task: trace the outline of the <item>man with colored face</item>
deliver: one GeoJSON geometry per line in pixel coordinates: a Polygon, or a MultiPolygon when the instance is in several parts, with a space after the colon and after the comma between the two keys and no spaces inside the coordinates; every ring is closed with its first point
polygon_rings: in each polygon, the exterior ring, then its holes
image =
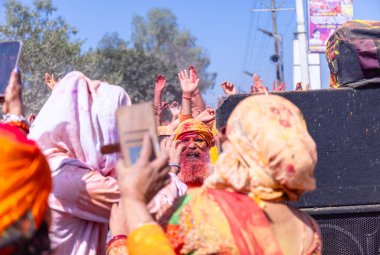
{"type": "Polygon", "coordinates": [[[179,141],[183,146],[180,163],[181,168],[178,176],[180,180],[186,184],[189,188],[201,186],[206,178],[211,174],[211,164],[209,151],[213,144],[213,135],[210,129],[203,123],[195,119],[189,119],[180,124],[177,129],[175,139],[179,141]]]}

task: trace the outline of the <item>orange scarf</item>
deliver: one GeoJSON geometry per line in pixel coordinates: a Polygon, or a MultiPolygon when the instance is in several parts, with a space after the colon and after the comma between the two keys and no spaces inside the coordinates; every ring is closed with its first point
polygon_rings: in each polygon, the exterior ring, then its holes
{"type": "Polygon", "coordinates": [[[27,138],[18,128],[7,125],[0,124],[0,216],[0,233],[23,216],[26,212],[31,211],[37,229],[41,224],[48,206],[47,201],[51,188],[51,175],[47,161],[35,143],[27,138]]]}

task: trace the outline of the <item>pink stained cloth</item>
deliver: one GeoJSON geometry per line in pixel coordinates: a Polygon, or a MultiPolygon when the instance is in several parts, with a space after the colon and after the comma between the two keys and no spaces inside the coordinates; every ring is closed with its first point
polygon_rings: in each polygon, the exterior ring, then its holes
{"type": "Polygon", "coordinates": [[[36,140],[47,158],[52,171],[53,183],[53,190],[48,202],[52,212],[52,223],[49,236],[51,241],[52,254],[104,254],[111,205],[119,200],[119,192],[117,182],[114,176],[114,168],[119,155],[115,154],[103,155],[99,152],[102,145],[118,142],[115,115],[115,111],[119,106],[132,104],[129,97],[122,88],[97,81],[92,81],[79,72],[71,72],[62,79],[55,87],[50,97],[41,110],[33,124],[29,137],[36,140]]]}
{"type": "Polygon", "coordinates": [[[156,195],[148,205],[148,209],[151,214],[155,214],[156,215],[156,219],[160,218],[165,212],[168,208],[172,206],[176,198],[180,197],[185,195],[188,188],[186,184],[180,181],[178,177],[173,173],[169,173],[171,179],[171,183],[158,192],[156,195]]]}

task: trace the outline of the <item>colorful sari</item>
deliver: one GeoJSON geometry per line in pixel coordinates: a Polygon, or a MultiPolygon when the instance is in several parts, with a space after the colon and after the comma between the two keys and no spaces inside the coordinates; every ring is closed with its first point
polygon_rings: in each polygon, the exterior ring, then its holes
{"type": "MultiPolygon", "coordinates": [[[[270,95],[260,95],[247,98],[234,109],[228,121],[226,131],[227,141],[224,146],[225,150],[220,156],[215,166],[214,173],[207,178],[202,188],[189,191],[176,208],[163,217],[162,222],[171,243],[177,254],[283,254],[275,237],[263,208],[265,201],[282,202],[290,200],[295,201],[305,192],[315,189],[315,181],[313,173],[317,160],[316,147],[314,142],[308,133],[301,113],[297,107],[282,97],[270,95]],[[166,215],[170,216],[169,221],[165,220],[166,215]]],[[[321,254],[321,243],[317,241],[307,250],[306,254],[321,254]]],[[[316,239],[320,240],[319,228],[310,217],[299,211],[313,227],[316,239]]]]}
{"type": "MultiPolygon", "coordinates": [[[[263,209],[266,201],[283,202],[287,200],[297,200],[304,192],[313,190],[315,186],[315,181],[313,173],[317,159],[315,143],[308,133],[301,113],[298,108],[282,97],[270,96],[254,96],[246,99],[237,106],[228,120],[226,133],[228,141],[215,167],[215,172],[209,177],[201,188],[191,189],[170,209],[163,216],[160,221],[176,254],[232,254],[279,255],[283,254],[278,241],[273,233],[268,217],[263,209]]],[[[147,228],[146,231],[134,230],[140,233],[137,239],[134,235],[132,240],[128,240],[128,250],[132,254],[172,254],[169,250],[165,253],[157,253],[163,249],[167,249],[168,245],[161,232],[156,235],[147,228]],[[132,252],[138,249],[141,253],[132,252]]],[[[294,208],[290,209],[313,230],[313,242],[310,247],[306,247],[302,254],[311,255],[321,255],[321,240],[319,228],[315,221],[309,216],[294,208]]],[[[303,244],[292,244],[287,245],[298,245],[303,248],[303,244]]]]}
{"type": "Polygon", "coordinates": [[[191,190],[188,195],[182,199],[179,206],[175,211],[168,223],[166,228],[167,236],[175,250],[177,254],[274,254],[282,254],[272,233],[267,218],[261,209],[248,196],[234,192],[205,188],[191,190]]]}

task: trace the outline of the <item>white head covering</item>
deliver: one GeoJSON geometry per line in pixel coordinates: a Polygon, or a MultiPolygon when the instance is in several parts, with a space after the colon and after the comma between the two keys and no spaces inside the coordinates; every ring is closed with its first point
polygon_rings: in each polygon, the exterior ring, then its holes
{"type": "Polygon", "coordinates": [[[123,88],[98,81],[92,81],[80,72],[71,72],[58,82],[54,88],[51,95],[39,113],[36,119],[33,123],[29,137],[37,141],[48,160],[53,173],[64,164],[70,164],[83,165],[87,168],[100,171],[105,176],[109,175],[114,168],[120,155],[116,154],[101,155],[100,148],[104,145],[118,142],[115,113],[118,107],[131,104],[130,98],[123,88]]]}

